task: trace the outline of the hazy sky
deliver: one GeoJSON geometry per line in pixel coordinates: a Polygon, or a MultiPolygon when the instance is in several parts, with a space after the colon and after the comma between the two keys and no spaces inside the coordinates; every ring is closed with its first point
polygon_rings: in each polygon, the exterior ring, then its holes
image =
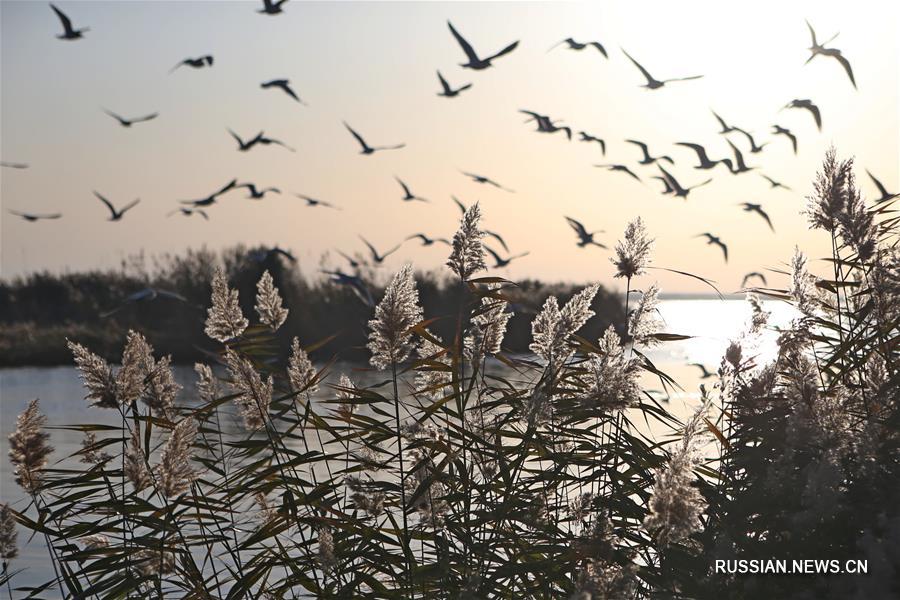
{"type": "MultiPolygon", "coordinates": [[[[0,2],[2,159],[31,164],[29,170],[2,169],[2,276],[37,270],[112,266],[137,251],[155,254],[189,247],[263,243],[293,249],[309,273],[328,250],[332,266],[344,266],[333,250],[360,251],[359,233],[384,250],[416,231],[449,238],[460,216],[449,195],[482,203],[488,228],[504,233],[512,252],[532,252],[500,273],[509,277],[608,282],[612,272],[608,250],[578,247],[563,215],[579,218],[610,247],[633,216],[644,217],[657,240],[655,264],[704,274],[734,291],[745,272],[783,265],[796,243],[817,258],[828,248],[821,233],[809,232],[801,212],[823,152],[833,142],[844,155],[856,155],[864,190],[875,193],[862,168],[871,169],[892,191],[898,189],[898,10],[896,2],[779,2],[289,2],[279,17],[256,14],[258,2],[58,2],[77,25],[92,28],[81,41],[55,40],[60,24],[45,2],[0,2]],[[674,141],[704,143],[714,158],[730,154],[710,108],[769,144],[761,154],[750,154],[743,136],[732,137],[758,171],[735,176],[718,167],[712,184],[692,192],[687,202],[661,195],[657,168],[637,166],[640,151],[622,140],[635,137],[677,161],[671,171],[684,186],[702,182],[711,172],[694,170],[694,154],[674,141]],[[245,200],[245,191],[232,192],[209,210],[210,220],[165,216],[180,200],[203,197],[235,177],[286,192],[260,201],[245,200]],[[517,109],[535,110],[607,140],[607,157],[594,145],[535,133],[517,109]],[[483,55],[521,39],[519,48],[479,73],[458,67],[465,57],[446,27],[448,18],[483,55]],[[841,31],[834,43],[852,63],[860,90],[854,90],[837,61],[820,56],[804,67],[810,39],[803,19],[811,20],[822,41],[841,31]],[[239,153],[226,128],[248,137],[262,129],[296,148],[295,154],[273,145],[239,153]],[[658,78],[705,75],[651,92],[619,48],[623,47],[658,78]],[[373,144],[407,143],[407,148],[363,157],[341,121],[346,119],[373,144]],[[548,48],[568,36],[603,42],[611,56],[548,48]],[[119,204],[143,199],[121,222],[110,222],[93,189],[119,204]],[[811,98],[821,109],[825,126],[820,134],[807,111],[779,109],[794,98],[811,98]],[[131,118],[159,110],[160,118],[125,130],[101,111],[101,106],[131,118]],[[261,90],[260,82],[286,77],[309,106],[300,106],[278,90],[261,90]],[[455,99],[437,98],[436,68],[454,85],[475,84],[455,99]],[[64,213],[62,220],[27,223],[7,213],[7,209],[64,213]],[[778,234],[736,205],[743,201],[760,202],[773,219],[778,234]],[[692,235],[715,232],[731,247],[731,262],[692,235]],[[517,191],[512,194],[470,182],[459,169],[486,175],[517,191]],[[214,54],[213,68],[168,70],[183,58],[214,54]],[[291,192],[307,194],[343,206],[342,212],[306,207],[291,192]],[[769,134],[776,121],[797,133],[801,152],[795,157],[786,138],[769,134]],[[628,164],[645,182],[591,166],[605,161],[628,164]],[[396,174],[431,203],[402,203],[396,174]],[[760,171],[794,188],[770,190],[760,171]]],[[[408,243],[387,261],[388,271],[411,259],[421,269],[444,262],[447,248],[408,243]]],[[[664,291],[700,290],[691,280],[659,274],[664,291]]]]}

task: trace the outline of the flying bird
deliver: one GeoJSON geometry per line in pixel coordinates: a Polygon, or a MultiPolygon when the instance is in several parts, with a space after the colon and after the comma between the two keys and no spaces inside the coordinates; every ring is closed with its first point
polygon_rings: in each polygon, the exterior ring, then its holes
{"type": "Polygon", "coordinates": [[[215,203],[218,197],[233,189],[237,186],[237,179],[234,179],[217,191],[204,198],[195,200],[181,200],[181,204],[193,206],[193,208],[210,206],[215,203]]]}
{"type": "Polygon", "coordinates": [[[721,134],[726,134],[735,131],[740,130],[736,127],[728,125],[723,118],[714,111],[711,111],[717,121],[720,125],[721,129],[719,132],[721,134]]]}
{"type": "Polygon", "coordinates": [[[730,159],[726,158],[718,160],[710,160],[705,148],[699,144],[680,142],[676,142],[677,145],[692,149],[697,155],[699,163],[693,168],[707,170],[712,169],[719,164],[723,164],[731,171],[733,167],[730,159]]]}
{"type": "Polygon", "coordinates": [[[345,274],[340,271],[331,271],[323,270],[322,272],[331,276],[331,281],[339,285],[347,285],[363,303],[370,308],[375,306],[374,298],[360,277],[351,275],[345,274]]]}
{"type": "Polygon", "coordinates": [[[96,191],[93,191],[94,195],[102,202],[106,205],[111,215],[108,221],[117,221],[121,220],[126,212],[135,206],[140,202],[140,199],[136,199],[130,203],[117,210],[110,201],[96,191]]]}
{"type": "Polygon", "coordinates": [[[458,96],[460,92],[464,91],[472,87],[472,83],[465,84],[454,90],[438,70],[437,75],[442,88],[442,91],[437,94],[439,96],[449,98],[458,96]]]}
{"type": "Polygon", "coordinates": [[[824,45],[834,40],[838,34],[836,34],[826,41],[821,44],[817,42],[815,31],[807,19],[806,23],[811,36],[811,45],[808,49],[811,53],[805,64],[807,64],[819,55],[831,57],[838,61],[845,71],[855,89],[857,87],[850,63],[842,54],[841,50],[833,48],[828,48],[824,45]]]}
{"type": "Polygon", "coordinates": [[[728,250],[727,245],[722,242],[720,238],[710,233],[702,233],[694,237],[698,238],[703,237],[707,239],[707,245],[716,245],[722,250],[724,257],[725,262],[728,263],[728,250]]]}
{"type": "Polygon", "coordinates": [[[397,245],[390,250],[382,254],[377,251],[374,246],[361,236],[359,236],[362,241],[368,248],[373,260],[375,264],[382,264],[386,258],[400,248],[400,244],[397,245]]]}
{"type": "Polygon", "coordinates": [[[450,242],[444,238],[431,238],[426,235],[422,233],[417,233],[406,238],[404,241],[408,241],[414,239],[419,239],[422,246],[430,246],[439,242],[450,246],[450,242]]]}
{"type": "Polygon", "coordinates": [[[18,163],[12,162],[0,161],[0,166],[6,168],[21,169],[25,169],[29,168],[29,165],[25,163],[18,163]]]}
{"type": "Polygon", "coordinates": [[[558,131],[563,131],[567,134],[567,138],[571,141],[572,132],[570,127],[557,125],[551,120],[549,116],[540,114],[532,111],[519,109],[520,113],[527,114],[530,118],[525,122],[533,120],[536,121],[538,127],[536,131],[543,133],[554,133],[558,131]]]}
{"type": "Polygon", "coordinates": [[[693,186],[685,188],[675,179],[673,175],[664,169],[661,165],[657,165],[658,169],[661,171],[666,187],[664,194],[673,194],[677,197],[681,197],[686,199],[690,192],[695,189],[708,184],[713,180],[711,178],[693,186]]]}
{"type": "Polygon", "coordinates": [[[328,202],[324,201],[304,195],[295,193],[295,196],[306,201],[308,207],[313,207],[320,206],[337,210],[342,210],[342,209],[328,202]]]}
{"type": "Polygon", "coordinates": [[[502,268],[510,264],[514,260],[528,255],[530,252],[526,252],[511,256],[509,256],[505,259],[500,257],[497,253],[488,247],[484,245],[484,250],[490,254],[494,259],[495,263],[492,268],[497,269],[502,268]]]}
{"type": "Polygon", "coordinates": [[[762,208],[760,204],[757,204],[746,202],[740,204],[745,212],[754,212],[763,218],[766,222],[772,231],[775,232],[775,230],[771,220],[769,216],[762,208]]]}
{"type": "Polygon", "coordinates": [[[501,185],[487,177],[467,172],[461,171],[464,175],[470,178],[477,183],[490,185],[499,189],[506,191],[510,193],[514,193],[514,191],[501,185]]]}
{"type": "Polygon", "coordinates": [[[782,108],[789,108],[804,109],[809,111],[813,117],[819,131],[821,131],[822,125],[821,113],[819,108],[809,99],[795,99],[782,108]]]}
{"type": "Polygon", "coordinates": [[[279,14],[283,12],[281,7],[289,0],[263,0],[263,6],[260,10],[256,11],[261,14],[275,15],[279,14]]]}
{"type": "Polygon", "coordinates": [[[204,218],[205,220],[209,220],[208,214],[204,210],[196,208],[179,207],[167,213],[167,217],[170,217],[176,214],[181,214],[182,216],[189,217],[198,214],[204,218]]]}
{"type": "Polygon", "coordinates": [[[589,245],[594,245],[605,249],[608,247],[598,242],[594,238],[595,233],[602,233],[603,231],[588,232],[583,224],[573,218],[565,217],[566,220],[569,225],[575,232],[579,239],[577,243],[578,247],[585,247],[589,245]]]}
{"type": "Polygon", "coordinates": [[[713,377],[714,373],[708,371],[704,364],[698,363],[690,363],[689,367],[690,366],[698,367],[701,371],[700,379],[705,379],[713,377]]]}
{"type": "Polygon", "coordinates": [[[793,150],[796,156],[798,148],[798,144],[797,137],[788,129],[782,127],[776,124],[777,125],[773,125],[773,134],[778,135],[784,135],[791,141],[793,150]]]}
{"type": "Polygon", "coordinates": [[[658,80],[652,77],[649,72],[623,49],[621,50],[629,60],[638,68],[648,82],[643,87],[650,89],[655,89],[662,88],[665,84],[670,82],[692,80],[701,78],[702,75],[686,77],[658,80]]]}
{"type": "Polygon", "coordinates": [[[345,122],[343,124],[362,147],[361,154],[366,155],[370,155],[381,150],[388,150],[399,149],[405,147],[404,143],[388,146],[382,146],[370,147],[360,135],[345,122]]]}
{"type": "Polygon", "coordinates": [[[77,29],[73,28],[70,18],[55,6],[51,3],[50,5],[51,9],[55,12],[61,23],[63,28],[63,33],[56,36],[58,39],[67,40],[74,40],[82,38],[84,32],[89,31],[89,28],[85,28],[77,29]]]}
{"type": "Polygon", "coordinates": [[[182,66],[189,66],[195,69],[197,69],[213,65],[215,59],[210,54],[195,58],[187,58],[176,64],[169,72],[171,73],[182,66]]]}
{"type": "Polygon", "coordinates": [[[769,182],[772,189],[777,188],[782,188],[786,190],[791,190],[791,188],[779,182],[764,174],[759,175],[769,182]]]}
{"type": "Polygon", "coordinates": [[[13,210],[8,210],[12,214],[18,216],[29,222],[35,222],[41,220],[51,220],[58,219],[62,217],[61,213],[44,214],[26,213],[13,210]]]}
{"type": "Polygon", "coordinates": [[[281,89],[286,94],[296,101],[301,104],[306,105],[294,91],[290,86],[290,83],[288,79],[274,79],[260,84],[260,88],[267,89],[274,88],[281,89]]]}
{"type": "Polygon", "coordinates": [[[625,142],[636,145],[641,149],[643,156],[642,160],[637,164],[646,165],[652,164],[660,160],[667,161],[674,166],[674,162],[672,158],[666,155],[656,157],[652,157],[649,152],[648,145],[642,142],[635,140],[629,139],[625,142]]]}
{"type": "Polygon", "coordinates": [[[676,190],[670,184],[668,179],[664,176],[652,176],[652,178],[658,180],[662,182],[664,186],[664,190],[662,193],[665,195],[673,194],[676,190]]]}
{"type": "Polygon", "coordinates": [[[640,177],[630,170],[626,165],[616,164],[595,164],[594,166],[598,168],[604,168],[610,171],[616,171],[625,173],[629,175],[636,180],[640,182],[641,181],[640,177]]]}
{"type": "Polygon", "coordinates": [[[733,151],[734,157],[734,163],[731,167],[731,172],[734,174],[739,174],[753,170],[757,167],[751,167],[747,166],[744,160],[743,155],[739,149],[729,140],[726,141],[733,151]]]}
{"type": "Polygon", "coordinates": [[[283,142],[279,140],[265,136],[264,132],[260,131],[256,136],[248,140],[244,140],[233,131],[229,129],[228,131],[238,144],[238,150],[244,152],[248,151],[258,144],[263,145],[278,145],[286,149],[291,152],[295,152],[294,149],[283,142]]]}
{"type": "Polygon", "coordinates": [[[900,193],[890,193],[887,189],[870,171],[866,170],[866,172],[882,196],[875,201],[881,203],[890,200],[894,198],[900,197],[900,193]]]}
{"type": "Polygon", "coordinates": [[[130,294],[121,301],[119,306],[109,311],[100,314],[101,318],[106,318],[124,309],[130,305],[141,302],[150,302],[162,298],[176,301],[184,303],[188,303],[187,298],[175,292],[152,287],[148,287],[130,294]]]}
{"type": "Polygon", "coordinates": [[[585,142],[595,142],[599,143],[603,155],[605,156],[606,152],[606,145],[604,140],[594,136],[584,131],[579,131],[580,141],[585,142]]]}
{"type": "Polygon", "coordinates": [[[470,68],[474,70],[482,70],[492,66],[491,62],[495,59],[511,52],[518,46],[518,41],[513,42],[495,54],[484,58],[480,58],[472,47],[457,31],[448,20],[448,26],[452,34],[463,50],[467,58],[467,62],[459,65],[465,68],[470,68]]]}
{"type": "Polygon", "coordinates": [[[488,230],[482,230],[485,236],[491,237],[497,241],[503,248],[507,252],[509,252],[509,249],[505,241],[502,236],[495,232],[488,230]]]}
{"type": "Polygon", "coordinates": [[[570,37],[561,41],[550,48],[548,52],[558,47],[563,44],[566,44],[568,49],[576,51],[581,51],[588,47],[593,47],[605,57],[609,58],[606,50],[602,44],[596,41],[583,42],[578,42],[570,37]]]}
{"type": "Polygon", "coordinates": [[[128,119],[122,117],[107,109],[102,109],[105,113],[119,122],[122,127],[128,128],[137,123],[149,121],[158,117],[159,113],[155,112],[145,116],[128,119]]]}
{"type": "Polygon", "coordinates": [[[745,274],[742,280],[741,287],[742,289],[746,287],[747,282],[754,277],[760,279],[763,285],[767,285],[767,281],[765,276],[761,273],[757,272],[750,272],[745,274]]]}
{"type": "Polygon", "coordinates": [[[735,127],[734,130],[744,135],[747,139],[750,144],[750,153],[757,153],[761,152],[768,143],[767,141],[760,145],[757,145],[755,140],[751,133],[743,129],[735,127]]]}
{"type": "Polygon", "coordinates": [[[274,187],[262,188],[257,188],[255,184],[250,182],[236,185],[235,188],[239,188],[242,187],[247,188],[250,194],[247,198],[256,200],[263,199],[266,194],[270,192],[278,194],[281,193],[280,189],[274,187]]]}
{"type": "Polygon", "coordinates": [[[268,260],[280,256],[292,263],[298,262],[296,258],[292,253],[277,246],[270,248],[266,248],[262,247],[248,252],[247,257],[256,262],[261,263],[265,262],[268,260]]]}
{"type": "Polygon", "coordinates": [[[412,193],[408,185],[399,178],[400,177],[395,176],[395,179],[403,189],[404,195],[401,200],[408,202],[415,201],[428,202],[428,200],[422,197],[416,195],[412,193]]]}

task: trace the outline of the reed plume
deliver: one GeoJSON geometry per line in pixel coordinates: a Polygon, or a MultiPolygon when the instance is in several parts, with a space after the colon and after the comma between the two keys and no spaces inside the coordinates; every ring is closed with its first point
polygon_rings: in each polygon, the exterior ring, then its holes
{"type": "Polygon", "coordinates": [[[599,287],[596,283],[585,288],[574,296],[560,310],[557,298],[552,296],[547,299],[541,311],[532,322],[532,342],[529,348],[536,354],[548,362],[553,361],[558,364],[565,361],[571,352],[569,345],[570,336],[576,333],[595,313],[590,307],[599,287]]]}
{"type": "Polygon", "coordinates": [[[612,261],[616,268],[615,278],[625,277],[629,280],[644,273],[650,262],[650,253],[654,239],[649,237],[648,232],[641,218],[637,217],[627,225],[622,240],[618,241],[615,248],[616,256],[612,261]]]}
{"type": "Polygon", "coordinates": [[[117,390],[118,386],[111,367],[106,361],[80,344],[67,340],[67,344],[73,355],[75,362],[88,393],[85,399],[94,401],[92,405],[101,408],[119,408],[117,390]]]}
{"type": "Polygon", "coordinates": [[[451,254],[446,264],[463,281],[467,281],[474,273],[486,269],[484,258],[484,250],[482,242],[483,233],[479,227],[481,213],[478,201],[466,210],[461,220],[460,227],[453,237],[451,254]]]}
{"type": "Polygon", "coordinates": [[[203,404],[210,404],[216,400],[220,394],[219,383],[213,372],[212,368],[205,364],[201,363],[196,363],[194,369],[198,376],[198,380],[196,386],[199,398],[203,404]]]}
{"type": "Polygon", "coordinates": [[[369,321],[369,342],[367,346],[372,354],[369,362],[380,371],[406,360],[413,349],[411,328],[421,321],[423,312],[418,303],[418,293],[412,273],[412,265],[407,264],[396,274],[386,289],[384,297],[375,310],[375,318],[369,321]]]}
{"type": "Polygon", "coordinates": [[[225,360],[231,380],[231,387],[236,394],[235,403],[247,429],[255,430],[263,427],[266,423],[275,383],[270,375],[266,381],[264,381],[251,362],[230,349],[226,352],[225,360]]]}
{"type": "Polygon", "coordinates": [[[16,529],[16,522],[8,503],[0,503],[0,558],[3,562],[3,571],[5,572],[7,563],[18,556],[18,544],[17,546],[18,533],[16,529]]]}
{"type": "Polygon", "coordinates": [[[292,342],[291,351],[288,361],[287,373],[292,391],[297,392],[305,392],[312,395],[318,391],[318,385],[316,381],[317,372],[308,355],[302,348],[299,342],[298,338],[294,337],[292,342]]]}
{"type": "MultiPolygon", "coordinates": [[[[506,302],[490,296],[484,296],[481,301],[481,307],[471,319],[472,326],[470,335],[464,340],[469,360],[478,361],[482,356],[500,353],[508,322],[514,314],[507,310],[508,306],[506,302]]],[[[490,286],[491,292],[499,287],[490,286]]]]}
{"type": "Polygon", "coordinates": [[[160,491],[165,497],[170,498],[180,495],[189,489],[192,482],[197,478],[198,474],[191,465],[191,458],[190,451],[197,433],[197,423],[192,417],[186,416],[173,429],[167,442],[161,453],[160,462],[156,468],[160,491]]]}
{"type": "Polygon", "coordinates": [[[10,460],[14,467],[13,473],[16,483],[32,496],[40,491],[44,477],[44,469],[48,462],[47,457],[54,449],[48,444],[49,434],[43,431],[43,427],[46,421],[46,416],[40,413],[38,399],[33,399],[29,403],[25,411],[18,416],[15,430],[9,437],[10,447],[9,454],[10,460]]]}
{"type": "Polygon", "coordinates": [[[599,355],[591,355],[587,367],[587,387],[581,399],[588,406],[599,409],[604,412],[609,413],[620,411],[639,402],[641,392],[638,380],[640,373],[636,359],[626,357],[620,338],[611,325],[598,342],[599,355]]]}
{"type": "Polygon", "coordinates": [[[285,321],[288,315],[289,310],[282,306],[282,300],[272,278],[271,274],[266,269],[257,284],[257,292],[255,309],[262,323],[268,326],[273,331],[277,331],[285,321]]]}
{"type": "Polygon", "coordinates": [[[650,346],[658,342],[654,335],[659,333],[662,326],[662,322],[658,315],[657,307],[659,302],[659,287],[654,284],[644,291],[639,302],[629,317],[629,332],[634,345],[650,346]]]}
{"type": "Polygon", "coordinates": [[[212,292],[211,297],[212,305],[208,310],[208,316],[206,321],[205,330],[206,335],[215,340],[225,343],[238,337],[245,331],[249,323],[242,313],[239,303],[239,296],[238,291],[229,288],[225,274],[221,268],[217,268],[212,281],[212,292]]]}
{"type": "Polygon", "coordinates": [[[147,458],[144,453],[139,425],[136,422],[132,429],[130,440],[125,450],[123,470],[126,477],[132,484],[135,492],[139,492],[148,487],[151,483],[150,473],[147,466],[147,458]]]}

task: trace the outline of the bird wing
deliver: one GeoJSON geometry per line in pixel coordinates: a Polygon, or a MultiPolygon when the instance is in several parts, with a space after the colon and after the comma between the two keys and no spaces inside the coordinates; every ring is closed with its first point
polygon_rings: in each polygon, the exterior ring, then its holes
{"type": "Polygon", "coordinates": [[[381,258],[383,260],[393,253],[397,251],[401,246],[401,244],[398,244],[389,250],[384,253],[381,258]]]}
{"type": "Polygon", "coordinates": [[[822,124],[821,114],[819,108],[814,104],[810,102],[807,106],[808,110],[812,113],[815,121],[819,130],[821,130],[822,124]]]}
{"type": "Polygon", "coordinates": [[[578,221],[569,217],[564,217],[568,223],[575,231],[579,237],[590,237],[590,234],[587,232],[585,227],[578,221]]]}
{"type": "Polygon", "coordinates": [[[245,143],[240,137],[240,136],[230,129],[228,129],[228,131],[232,137],[236,140],[241,148],[245,147],[245,143]]]}
{"type": "Polygon", "coordinates": [[[446,94],[452,93],[452,90],[447,82],[439,71],[437,71],[437,76],[444,92],[446,94]]]}
{"type": "Polygon", "coordinates": [[[503,262],[499,255],[494,251],[490,248],[486,246],[483,246],[484,250],[490,254],[495,260],[495,262],[499,264],[499,263],[503,262]]]}
{"type": "Polygon", "coordinates": [[[28,168],[28,165],[24,163],[14,163],[10,162],[0,161],[0,166],[10,168],[20,169],[24,169],[28,168]]]}
{"type": "Polygon", "coordinates": [[[347,129],[362,147],[364,150],[369,148],[368,146],[362,137],[345,122],[343,123],[347,129]]]}
{"type": "Polygon", "coordinates": [[[484,234],[493,238],[496,239],[507,252],[509,251],[508,247],[504,239],[500,235],[495,232],[484,230],[484,234]]]}
{"type": "Polygon", "coordinates": [[[626,142],[631,143],[640,147],[643,153],[648,160],[650,159],[648,145],[642,142],[636,140],[628,139],[627,138],[626,142]]]}
{"type": "Polygon", "coordinates": [[[451,196],[452,199],[456,204],[464,215],[467,209],[465,205],[456,197],[455,196],[451,196]]]}
{"type": "Polygon", "coordinates": [[[758,206],[752,210],[756,212],[764,219],[772,231],[774,232],[775,230],[771,220],[769,216],[761,207],[758,206]]]}
{"type": "Polygon", "coordinates": [[[881,195],[881,199],[891,196],[885,187],[867,168],[866,172],[878,190],[881,195]]]}
{"type": "Polygon", "coordinates": [[[608,54],[606,50],[602,44],[598,42],[594,41],[590,42],[588,44],[594,47],[606,58],[608,58],[608,54]]]}
{"type": "Polygon", "coordinates": [[[108,115],[118,121],[119,123],[124,124],[127,122],[125,119],[120,116],[109,110],[104,108],[103,111],[108,115]]]}
{"type": "Polygon", "coordinates": [[[703,75],[699,75],[695,76],[692,76],[666,79],[665,82],[682,81],[695,80],[703,77],[703,75]]]}
{"type": "Polygon", "coordinates": [[[520,41],[515,41],[504,48],[498,52],[486,58],[485,61],[490,61],[496,58],[500,57],[513,51],[518,45],[520,41]]]}
{"type": "Polygon", "coordinates": [[[205,220],[209,220],[208,214],[206,212],[201,209],[195,209],[194,212],[196,212],[202,216],[205,220]]]}
{"type": "Polygon", "coordinates": [[[630,175],[631,176],[638,181],[641,181],[640,177],[637,175],[626,166],[622,165],[619,165],[623,171],[630,175]]]}
{"type": "Polygon", "coordinates": [[[701,162],[710,162],[707,155],[706,151],[704,147],[698,144],[681,142],[678,142],[674,145],[678,145],[690,148],[690,149],[694,150],[701,162]]]}
{"type": "Polygon", "coordinates": [[[300,102],[300,99],[295,93],[290,86],[286,81],[279,84],[278,85],[282,90],[292,98],[298,102],[300,102]]]}
{"type": "Polygon", "coordinates": [[[56,14],[60,20],[65,32],[69,33],[73,32],[73,29],[71,21],[62,11],[52,4],[49,5],[56,14]]]}
{"type": "Polygon", "coordinates": [[[641,65],[623,49],[621,50],[625,55],[641,72],[649,83],[655,80],[654,79],[645,68],[641,65]]]}
{"type": "Polygon", "coordinates": [[[231,181],[218,191],[213,194],[212,197],[218,196],[227,192],[237,187],[237,179],[234,179],[231,181]]]}
{"type": "Polygon", "coordinates": [[[728,260],[728,246],[719,240],[717,240],[712,243],[714,243],[720,247],[723,252],[724,258],[726,263],[728,260]]]}
{"type": "Polygon", "coordinates": [[[424,234],[420,233],[406,237],[405,240],[406,241],[414,239],[421,239],[423,243],[427,243],[428,242],[428,238],[424,234]]]}
{"type": "Polygon", "coordinates": [[[829,55],[834,58],[841,64],[855,88],[857,87],[850,63],[839,51],[829,55]]]}
{"type": "Polygon", "coordinates": [[[94,195],[101,201],[106,205],[112,215],[112,216],[116,216],[117,212],[112,203],[100,194],[94,190],[94,195]]]}
{"type": "Polygon", "coordinates": [[[727,125],[723,118],[720,116],[714,111],[712,111],[712,113],[717,121],[718,121],[723,131],[725,131],[731,129],[731,127],[727,125]]]}
{"type": "Polygon", "coordinates": [[[140,201],[140,199],[135,199],[135,200],[128,204],[122,207],[119,212],[120,215],[123,214],[130,209],[137,205],[140,201]]]}
{"type": "Polygon", "coordinates": [[[373,257],[376,261],[380,258],[378,253],[374,246],[361,236],[359,236],[363,242],[368,248],[373,257]]]}
{"type": "MultiPolygon", "coordinates": [[[[816,38],[816,34],[812,26],[809,22],[810,21],[806,20],[806,24],[810,33],[811,37],[811,46],[815,47],[818,46],[817,40],[816,38]]],[[[812,55],[815,56],[815,54],[812,55]]],[[[810,59],[812,58],[811,56],[810,59]]]]}
{"type": "Polygon", "coordinates": [[[139,118],[133,120],[133,122],[144,122],[152,120],[158,117],[160,113],[156,112],[155,112],[139,118]]]}
{"type": "Polygon", "coordinates": [[[452,34],[466,55],[470,62],[479,62],[480,60],[473,48],[455,29],[450,21],[448,21],[448,26],[452,34]]]}
{"type": "Polygon", "coordinates": [[[404,191],[407,197],[414,197],[409,188],[403,181],[398,178],[400,177],[395,176],[395,180],[400,184],[404,191]]]}

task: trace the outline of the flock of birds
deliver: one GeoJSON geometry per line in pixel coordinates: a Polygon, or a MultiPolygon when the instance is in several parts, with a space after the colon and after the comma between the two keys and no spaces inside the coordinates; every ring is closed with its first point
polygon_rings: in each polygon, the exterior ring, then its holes
{"type": "MultiPolygon", "coordinates": [[[[773,140],[758,143],[751,131],[731,124],[713,110],[712,115],[731,150],[731,156],[712,157],[703,145],[691,142],[676,142],[676,146],[690,150],[696,157],[695,170],[724,172],[736,175],[757,171],[760,167],[749,165],[744,153],[759,155],[773,140]],[[744,140],[746,147],[743,151],[733,140],[744,140]]],[[[670,170],[677,163],[670,155],[652,153],[648,142],[627,138],[638,154],[636,165],[655,168],[649,178],[659,182],[662,194],[686,200],[691,192],[712,182],[712,177],[685,186],[670,170]]],[[[261,200],[269,194],[282,194],[281,189],[233,179],[202,198],[181,201],[168,215],[209,217],[208,209],[225,195],[243,189],[249,199],[261,200]]],[[[602,155],[606,156],[607,140],[586,131],[576,131],[545,114],[523,109],[521,113],[527,116],[526,123],[535,123],[537,133],[550,134],[563,133],[570,142],[576,133],[580,142],[599,145],[602,155]]],[[[366,265],[380,265],[406,241],[418,240],[423,246],[450,243],[446,238],[435,238],[417,232],[383,253],[360,235],[369,257],[365,260],[337,251],[354,270],[366,265]]],[[[493,54],[479,54],[448,20],[449,31],[464,53],[466,60],[460,67],[483,71],[518,47],[519,41],[512,42],[493,54]]],[[[837,35],[820,44],[812,26],[807,22],[811,38],[807,63],[818,57],[832,58],[842,67],[855,89],[856,81],[850,64],[839,49],[827,46],[837,35]]],[[[288,152],[295,152],[291,146],[261,131],[251,136],[242,136],[229,129],[239,152],[248,152],[259,146],[277,146],[288,152]]],[[[672,83],[700,79],[703,75],[695,75],[658,79],[623,48],[622,53],[646,80],[642,86],[653,91],[672,83]]],[[[503,250],[504,254],[486,245],[486,250],[494,261],[493,268],[502,268],[529,253],[511,254],[503,236],[489,230],[486,235],[503,250]]],[[[590,230],[580,221],[566,215],[565,220],[575,234],[578,247],[596,246],[608,248],[595,237],[603,230],[590,230]]],[[[356,129],[344,122],[347,131],[358,144],[362,155],[405,148],[403,143],[371,145],[356,129]]],[[[368,304],[372,299],[360,277],[334,270],[326,271],[336,283],[348,285],[368,304]]],[[[76,28],[69,17],[50,3],[64,30],[57,37],[63,40],[80,40],[90,28],[76,28]]],[[[549,49],[563,46],[572,51],[594,50],[605,59],[610,59],[607,49],[598,41],[579,41],[567,38],[549,49]]],[[[119,207],[95,190],[95,197],[106,206],[110,221],[121,221],[141,200],[136,199],[119,207]]],[[[783,108],[807,111],[820,132],[822,128],[822,113],[811,99],[793,99],[783,108]]],[[[275,79],[259,84],[262,89],[280,91],[295,102],[306,105],[287,79],[275,79]]],[[[169,70],[212,68],[216,61],[212,55],[185,58],[169,70]]],[[[440,97],[453,98],[472,88],[471,82],[455,87],[437,70],[440,97]]],[[[159,113],[127,118],[104,108],[106,114],[126,128],[158,119],[159,113]]],[[[608,162],[594,166],[643,182],[642,176],[627,164],[608,162]]],[[[744,211],[759,216],[774,233],[773,221],[761,204],[746,202],[737,205],[744,211]]],[[[462,175],[478,183],[511,193],[515,191],[486,176],[462,170],[462,175]]],[[[712,231],[695,235],[720,250],[726,263],[729,257],[728,245],[712,231]]],[[[790,144],[795,155],[798,151],[798,136],[788,128],[774,123],[770,135],[784,137],[790,144]]],[[[62,218],[62,213],[41,214],[24,211],[8,211],[28,222],[62,218]]],[[[416,194],[404,180],[394,176],[402,191],[401,200],[407,202],[429,202],[425,198],[416,194]]],[[[288,0],[263,0],[259,14],[279,15],[288,0]]],[[[340,205],[302,194],[293,194],[309,206],[341,210],[340,205]]],[[[292,261],[296,260],[290,253],[276,247],[264,252],[261,260],[274,253],[292,261]]],[[[888,192],[878,179],[868,173],[884,200],[898,195],[888,192]]],[[[755,277],[765,283],[764,275],[753,271],[744,277],[742,287],[755,277]]],[[[759,173],[773,188],[791,189],[766,175],[759,173]]],[[[29,167],[25,163],[0,162],[1,167],[22,169],[29,167]]],[[[144,289],[135,300],[159,296],[144,289]]],[[[453,196],[453,200],[463,212],[466,206],[453,196]]]]}

